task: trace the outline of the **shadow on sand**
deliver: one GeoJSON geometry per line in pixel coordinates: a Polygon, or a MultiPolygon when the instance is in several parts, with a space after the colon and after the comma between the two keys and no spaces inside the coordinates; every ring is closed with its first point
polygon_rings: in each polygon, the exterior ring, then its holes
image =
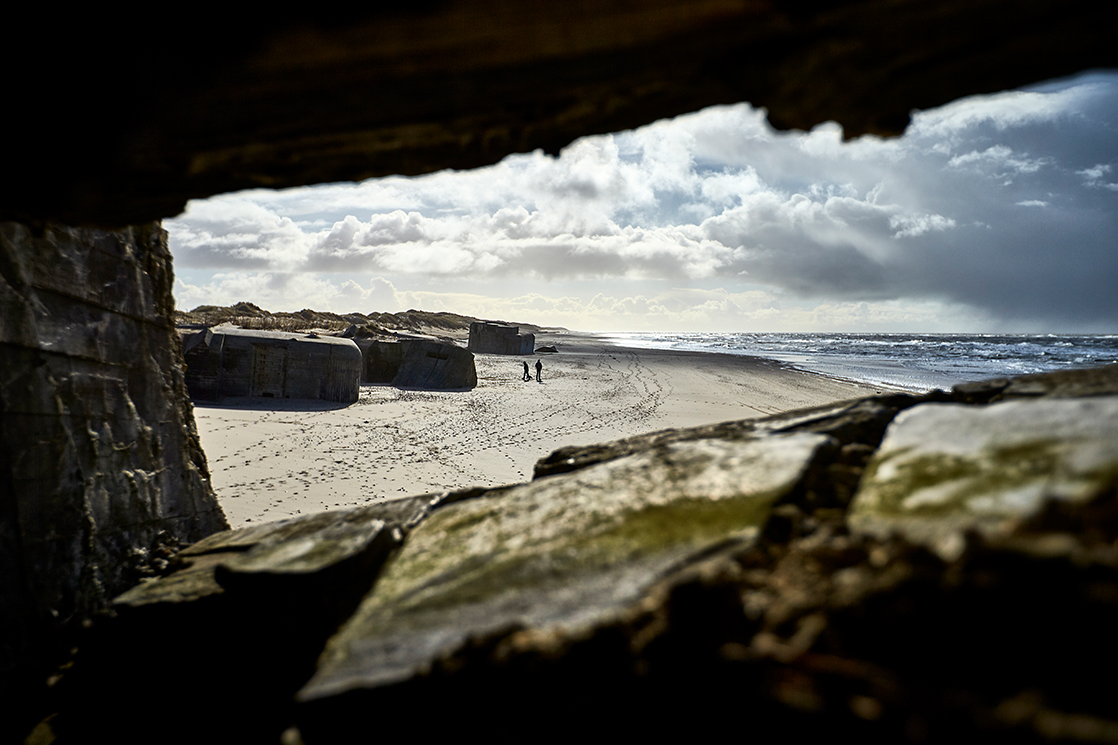
{"type": "Polygon", "coordinates": [[[226,397],[217,402],[211,401],[192,401],[195,408],[283,411],[329,411],[347,408],[357,402],[337,402],[312,399],[289,399],[265,397],[226,397]]]}

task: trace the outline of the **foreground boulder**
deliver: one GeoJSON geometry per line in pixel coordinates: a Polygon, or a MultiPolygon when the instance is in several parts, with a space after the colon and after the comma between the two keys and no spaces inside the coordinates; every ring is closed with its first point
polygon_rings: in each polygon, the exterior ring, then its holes
{"type": "Polygon", "coordinates": [[[222,534],[189,548],[164,576],[118,598],[115,618],[98,621],[60,686],[59,716],[43,728],[75,737],[111,732],[119,739],[141,741],[184,707],[192,716],[163,739],[187,741],[228,734],[241,741],[327,743],[415,735],[454,736],[479,719],[493,736],[583,737],[589,732],[645,737],[685,736],[742,727],[761,739],[843,738],[882,743],[959,740],[1114,742],[1118,729],[1106,677],[1118,661],[1118,479],[1114,452],[1118,365],[1096,370],[961,386],[950,393],[874,397],[753,420],[654,433],[605,445],[560,450],[537,465],[553,473],[522,485],[427,496],[222,534]],[[160,688],[146,684],[167,668],[175,672],[160,688]]]}
{"type": "Polygon", "coordinates": [[[947,559],[957,558],[965,546],[964,531],[977,529],[987,536],[1004,535],[1039,512],[1048,500],[1082,503],[1097,497],[1118,479],[1118,395],[1093,398],[1007,401],[980,408],[954,404],[926,405],[904,412],[893,422],[883,443],[871,461],[848,517],[852,528],[885,536],[897,530],[913,542],[928,544],[947,559]]]}
{"type": "MultiPolygon", "coordinates": [[[[446,507],[421,524],[356,614],[329,643],[314,679],[300,692],[300,700],[311,703],[364,691],[374,702],[391,693],[378,689],[414,678],[468,642],[517,629],[532,637],[584,636],[615,622],[673,565],[724,541],[753,541],[766,520],[771,505],[796,487],[829,437],[801,434],[748,442],[698,441],[672,445],[566,475],[545,479],[446,507]]],[[[354,723],[335,715],[319,717],[313,725],[339,737],[353,730],[354,723]]]]}
{"type": "Polygon", "coordinates": [[[80,664],[58,687],[69,713],[50,729],[64,741],[150,742],[155,731],[160,741],[275,742],[291,721],[290,694],[310,676],[324,640],[348,617],[375,580],[386,557],[444,495],[426,495],[353,509],[328,512],[213,535],[180,553],[166,575],[139,585],[115,599],[112,617],[99,620],[82,642],[80,664]],[[167,706],[174,700],[188,712],[168,728],[167,706]]]}

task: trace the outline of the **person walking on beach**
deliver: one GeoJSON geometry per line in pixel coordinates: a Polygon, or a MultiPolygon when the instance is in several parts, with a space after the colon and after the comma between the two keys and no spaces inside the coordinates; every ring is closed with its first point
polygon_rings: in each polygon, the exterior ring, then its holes
{"type": "Polygon", "coordinates": [[[530,381],[531,377],[528,363],[525,361],[523,361],[523,372],[522,381],[530,381]]]}
{"type": "Polygon", "coordinates": [[[542,382],[541,372],[542,370],[542,362],[538,359],[535,364],[536,374],[536,378],[537,382],[542,382]]]}

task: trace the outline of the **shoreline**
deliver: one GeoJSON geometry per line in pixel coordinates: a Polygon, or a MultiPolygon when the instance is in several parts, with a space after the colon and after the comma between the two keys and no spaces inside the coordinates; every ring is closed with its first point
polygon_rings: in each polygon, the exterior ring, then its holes
{"type": "Polygon", "coordinates": [[[1118,336],[1111,334],[1027,334],[887,332],[779,332],[673,333],[613,332],[605,338],[621,345],[660,349],[677,348],[747,354],[779,360],[797,369],[857,383],[864,383],[918,395],[937,390],[947,391],[957,385],[982,380],[1090,368],[1118,362],[1118,336]]]}
{"type": "Polygon", "coordinates": [[[618,346],[587,333],[544,333],[537,335],[537,346],[557,344],[559,353],[531,356],[475,355],[479,386],[469,391],[402,390],[388,385],[362,385],[359,401],[348,405],[319,401],[260,399],[227,399],[220,404],[194,403],[195,418],[214,487],[232,527],[430,492],[477,486],[501,486],[530,480],[535,462],[561,446],[595,444],[658,430],[750,418],[882,392],[887,388],[837,379],[764,358],[711,352],[659,350],[618,346]],[[521,381],[523,360],[533,366],[537,358],[543,362],[543,383],[521,381]]]}
{"type": "MultiPolygon", "coordinates": [[[[879,379],[873,379],[841,374],[823,369],[813,369],[804,366],[805,360],[783,359],[765,357],[744,352],[716,352],[708,350],[673,350],[656,347],[637,346],[632,348],[644,351],[709,354],[723,354],[729,356],[742,356],[754,360],[761,360],[781,366],[790,372],[820,377],[828,380],[860,387],[868,387],[880,392],[904,393],[920,395],[938,388],[946,389],[960,382],[968,382],[968,379],[937,386],[929,383],[919,383],[905,384],[879,379]]],[[[615,337],[605,336],[602,342],[612,344],[615,337]]],[[[880,370],[880,363],[873,366],[875,370],[880,370]]],[[[819,366],[818,361],[805,363],[819,366]]],[[[802,358],[807,355],[795,355],[802,358]]]]}

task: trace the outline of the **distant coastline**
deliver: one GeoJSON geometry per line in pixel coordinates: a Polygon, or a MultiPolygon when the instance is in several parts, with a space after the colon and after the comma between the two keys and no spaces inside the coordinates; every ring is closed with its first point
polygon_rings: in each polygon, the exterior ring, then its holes
{"type": "Polygon", "coordinates": [[[613,343],[641,348],[701,351],[749,355],[777,360],[802,370],[834,378],[913,391],[925,391],[937,388],[947,389],[961,382],[1103,365],[1118,361],[1118,335],[1030,334],[796,333],[666,333],[620,332],[601,336],[613,343]]]}

